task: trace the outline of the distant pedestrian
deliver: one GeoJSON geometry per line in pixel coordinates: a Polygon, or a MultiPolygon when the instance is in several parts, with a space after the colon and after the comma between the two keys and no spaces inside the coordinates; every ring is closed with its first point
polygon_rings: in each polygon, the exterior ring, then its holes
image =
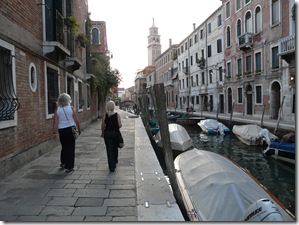
{"type": "Polygon", "coordinates": [[[105,142],[108,161],[108,165],[110,172],[114,172],[116,167],[116,165],[118,162],[118,138],[119,130],[122,126],[120,115],[114,111],[115,105],[116,104],[112,101],[108,101],[106,105],[106,112],[102,117],[102,124],[101,128],[102,132],[101,137],[103,137],[105,142]]]}
{"type": "Polygon", "coordinates": [[[211,111],[211,104],[210,100],[207,104],[207,110],[210,111],[211,111]]]}
{"type": "Polygon", "coordinates": [[[81,134],[80,123],[76,112],[75,111],[73,106],[71,106],[71,97],[67,93],[63,93],[59,95],[57,102],[57,107],[54,113],[53,126],[53,133],[55,141],[59,133],[59,138],[62,147],[60,157],[61,164],[59,165],[63,168],[65,168],[65,172],[69,173],[74,170],[75,154],[75,139],[72,132],[72,126],[76,126],[78,131],[79,135],[81,134]]]}

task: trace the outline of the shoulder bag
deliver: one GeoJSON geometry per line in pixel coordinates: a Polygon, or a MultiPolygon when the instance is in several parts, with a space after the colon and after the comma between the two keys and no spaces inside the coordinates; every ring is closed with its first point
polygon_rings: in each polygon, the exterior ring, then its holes
{"type": "MultiPolygon", "coordinates": [[[[79,135],[78,131],[76,130],[76,126],[71,126],[72,129],[72,133],[75,139],[77,139],[79,135]]],[[[70,124],[71,125],[71,124],[68,118],[64,109],[64,107],[62,107],[63,110],[66,117],[70,124]]]]}

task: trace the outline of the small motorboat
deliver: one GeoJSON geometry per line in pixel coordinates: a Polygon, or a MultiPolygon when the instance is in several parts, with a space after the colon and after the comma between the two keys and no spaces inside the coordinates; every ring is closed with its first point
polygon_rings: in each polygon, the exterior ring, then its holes
{"type": "Polygon", "coordinates": [[[270,142],[270,143],[264,151],[264,153],[266,156],[270,156],[277,160],[281,160],[290,163],[295,164],[295,147],[296,147],[295,143],[279,142],[270,142]]]}
{"type": "Polygon", "coordinates": [[[172,122],[176,122],[177,121],[177,117],[178,118],[182,115],[176,114],[178,115],[171,114],[169,111],[167,114],[167,119],[172,122]]]}
{"type": "Polygon", "coordinates": [[[251,222],[256,221],[295,221],[295,216],[289,212],[287,208],[262,185],[247,171],[239,166],[234,162],[220,155],[213,152],[197,149],[193,149],[182,153],[175,158],[174,163],[177,181],[188,216],[191,221],[221,222],[238,221],[247,221],[251,222]]]}
{"type": "MultiPolygon", "coordinates": [[[[182,151],[186,151],[187,150],[193,146],[193,142],[191,138],[188,133],[184,127],[178,124],[174,123],[169,123],[168,126],[169,131],[170,139],[172,150],[182,151]]],[[[162,147],[162,141],[160,133],[160,130],[154,137],[155,142],[156,142],[159,147],[162,147]]]]}
{"type": "Polygon", "coordinates": [[[219,134],[223,135],[229,133],[230,133],[230,129],[227,127],[222,123],[214,119],[204,119],[206,120],[202,120],[196,124],[201,128],[204,133],[209,134],[219,134]]]}
{"type": "Polygon", "coordinates": [[[187,114],[183,114],[182,117],[177,118],[176,122],[179,124],[186,125],[194,125],[201,121],[201,120],[205,119],[205,117],[199,116],[195,117],[197,116],[188,116],[187,114]]]}
{"type": "Polygon", "coordinates": [[[273,134],[269,132],[269,130],[264,128],[264,129],[259,126],[255,124],[250,124],[246,125],[234,125],[232,131],[241,142],[247,145],[260,145],[262,146],[266,144],[269,145],[271,141],[279,140],[278,139],[278,137],[273,134]]]}

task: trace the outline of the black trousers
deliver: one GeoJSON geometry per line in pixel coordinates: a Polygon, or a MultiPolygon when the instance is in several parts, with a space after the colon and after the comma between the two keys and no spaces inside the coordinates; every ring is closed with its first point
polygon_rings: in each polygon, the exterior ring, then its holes
{"type": "Polygon", "coordinates": [[[75,139],[72,133],[72,131],[71,127],[66,127],[68,128],[59,129],[59,138],[62,146],[60,158],[61,164],[65,164],[65,168],[67,169],[71,169],[74,168],[75,158],[75,139]]]}
{"type": "Polygon", "coordinates": [[[116,167],[116,164],[118,160],[118,132],[116,131],[105,130],[104,134],[104,138],[106,147],[107,156],[109,169],[113,171],[116,167]]]}

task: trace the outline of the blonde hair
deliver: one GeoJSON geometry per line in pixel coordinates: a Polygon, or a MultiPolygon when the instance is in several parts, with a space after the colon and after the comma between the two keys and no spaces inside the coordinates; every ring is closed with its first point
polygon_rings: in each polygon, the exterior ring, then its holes
{"type": "Polygon", "coordinates": [[[113,101],[109,101],[108,103],[107,101],[106,107],[106,111],[109,117],[110,116],[113,114],[114,114],[115,103],[113,101]]]}
{"type": "Polygon", "coordinates": [[[60,94],[57,101],[57,105],[61,107],[67,106],[71,104],[72,101],[71,96],[66,93],[61,93],[63,94],[60,94]]]}

